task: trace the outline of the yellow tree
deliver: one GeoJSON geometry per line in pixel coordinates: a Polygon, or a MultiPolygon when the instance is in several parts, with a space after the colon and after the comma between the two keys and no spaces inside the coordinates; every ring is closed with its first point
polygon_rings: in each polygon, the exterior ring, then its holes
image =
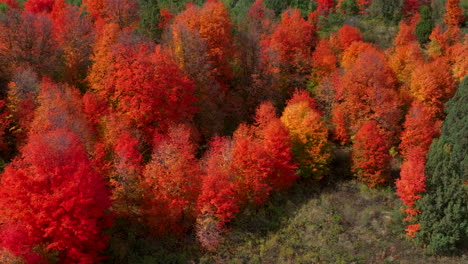
{"type": "Polygon", "coordinates": [[[468,54],[468,38],[465,38],[464,42],[460,43],[456,43],[456,44],[449,48],[449,52],[448,52],[450,59],[451,64],[452,66],[451,70],[453,75],[456,80],[461,82],[463,79],[468,73],[468,56],[465,55],[468,54]]]}
{"type": "Polygon", "coordinates": [[[443,117],[444,103],[453,96],[455,89],[455,85],[452,79],[449,66],[445,58],[439,58],[431,62],[422,64],[416,68],[412,75],[411,84],[411,92],[416,100],[420,101],[426,106],[427,106],[433,117],[443,117]]]}
{"type": "Polygon", "coordinates": [[[328,133],[327,128],[322,120],[320,115],[313,107],[310,100],[295,100],[295,97],[301,97],[305,92],[296,92],[292,99],[288,103],[282,115],[281,120],[285,125],[288,128],[292,143],[292,150],[295,161],[299,163],[299,173],[304,177],[311,177],[316,180],[322,179],[328,172],[328,165],[331,155],[329,146],[327,141],[328,133]]]}
{"type": "Polygon", "coordinates": [[[423,59],[423,55],[421,50],[416,42],[414,42],[403,46],[397,46],[394,51],[394,53],[390,56],[389,61],[389,65],[395,73],[398,80],[406,84],[409,84],[411,79],[411,75],[414,70],[417,66],[423,59]]]}

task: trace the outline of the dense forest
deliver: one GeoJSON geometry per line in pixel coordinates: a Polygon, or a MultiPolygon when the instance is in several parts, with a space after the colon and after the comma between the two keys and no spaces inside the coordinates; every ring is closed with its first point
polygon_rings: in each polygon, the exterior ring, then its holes
{"type": "Polygon", "coordinates": [[[0,263],[434,263],[468,263],[468,43],[466,20],[468,1],[453,0],[139,0],[0,0],[0,263]]]}

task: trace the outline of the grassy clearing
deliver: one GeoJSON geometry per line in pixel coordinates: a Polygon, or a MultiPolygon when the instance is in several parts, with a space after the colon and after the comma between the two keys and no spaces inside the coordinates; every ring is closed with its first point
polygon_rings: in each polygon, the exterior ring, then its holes
{"type": "Polygon", "coordinates": [[[425,256],[422,251],[405,238],[399,212],[393,209],[400,206],[391,188],[372,190],[360,183],[353,181],[344,181],[335,186],[319,188],[298,184],[286,195],[278,195],[268,205],[254,213],[250,212],[245,213],[236,220],[232,232],[228,234],[224,244],[216,254],[203,254],[194,262],[207,263],[394,263],[468,263],[468,259],[464,257],[453,257],[437,258],[425,256]]]}

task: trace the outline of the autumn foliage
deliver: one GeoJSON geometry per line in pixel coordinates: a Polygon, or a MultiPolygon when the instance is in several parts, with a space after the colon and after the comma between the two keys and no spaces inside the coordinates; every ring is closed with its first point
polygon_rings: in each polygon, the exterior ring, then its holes
{"type": "Polygon", "coordinates": [[[466,56],[462,56],[462,54],[465,54],[468,50],[468,40],[466,40],[462,43],[457,43],[450,47],[449,52],[451,59],[450,59],[452,66],[451,70],[453,74],[454,79],[457,81],[461,81],[468,73],[468,60],[466,56]]]}
{"type": "Polygon", "coordinates": [[[414,70],[411,79],[411,91],[415,99],[421,102],[427,106],[431,114],[435,117],[441,117],[443,114],[443,104],[454,94],[455,85],[449,70],[449,66],[445,58],[441,58],[429,63],[424,63],[414,70]]]}
{"type": "Polygon", "coordinates": [[[349,122],[347,117],[345,114],[345,110],[343,105],[338,105],[333,109],[332,116],[332,121],[334,124],[333,134],[333,138],[337,141],[342,145],[349,143],[350,139],[349,133],[348,130],[348,122],[349,122]]]}
{"type": "Polygon", "coordinates": [[[331,156],[327,141],[328,135],[328,130],[319,113],[315,108],[315,102],[307,95],[305,91],[297,91],[287,105],[281,118],[282,121],[288,129],[291,138],[293,155],[295,159],[299,164],[299,174],[305,177],[310,177],[316,180],[322,179],[328,173],[328,163],[331,156]]]}
{"type": "Polygon", "coordinates": [[[322,12],[326,12],[330,11],[330,9],[334,8],[334,0],[318,0],[317,2],[318,6],[317,9],[322,12]]]}
{"type": "Polygon", "coordinates": [[[292,160],[291,146],[289,140],[288,132],[286,128],[276,116],[275,109],[271,103],[262,104],[257,110],[255,126],[241,125],[235,132],[233,138],[232,156],[233,170],[240,178],[237,185],[240,190],[241,199],[247,202],[252,202],[258,204],[262,204],[270,195],[272,191],[278,191],[286,188],[292,184],[296,178],[294,170],[296,166],[292,160]]]}
{"type": "MultiPolygon", "coordinates": [[[[198,34],[203,41],[205,41],[207,48],[206,53],[212,66],[211,73],[219,82],[225,84],[225,80],[229,80],[232,75],[228,61],[232,56],[232,23],[229,19],[228,11],[222,2],[217,0],[207,0],[201,9],[192,3],[188,3],[185,10],[175,17],[175,25],[180,24],[186,27],[195,34],[198,34]]],[[[181,45],[180,40],[175,39],[176,55],[185,47],[176,48],[181,45]]],[[[176,31],[174,37],[177,38],[179,33],[176,31]]]]}
{"type": "Polygon", "coordinates": [[[314,37],[314,27],[301,17],[299,10],[289,10],[283,14],[280,23],[272,35],[269,44],[270,48],[273,52],[277,53],[282,63],[286,63],[294,65],[309,58],[311,54],[311,49],[315,44],[316,40],[314,37]]]}
{"type": "Polygon", "coordinates": [[[179,69],[176,63],[167,52],[159,47],[153,48],[145,44],[130,46],[123,43],[119,43],[113,47],[114,51],[109,59],[114,62],[109,67],[110,71],[104,77],[104,86],[97,92],[100,97],[107,100],[112,110],[130,118],[135,128],[142,129],[146,132],[149,138],[157,131],[166,131],[170,123],[188,120],[195,111],[193,104],[195,100],[193,92],[194,88],[193,82],[179,69]]]}
{"type": "Polygon", "coordinates": [[[447,0],[445,5],[446,11],[444,18],[445,23],[450,26],[458,26],[462,23],[463,23],[465,19],[462,8],[460,6],[460,1],[458,0],[447,0]]]}
{"type": "Polygon", "coordinates": [[[84,0],[83,2],[83,6],[90,15],[94,20],[102,19],[105,15],[105,9],[107,5],[107,1],[103,0],[84,0]]]}
{"type": "Polygon", "coordinates": [[[153,232],[163,234],[170,231],[180,235],[187,228],[188,220],[195,215],[196,205],[196,199],[200,191],[200,183],[201,173],[194,154],[194,144],[191,142],[189,128],[179,125],[170,128],[167,135],[162,135],[156,134],[154,140],[154,149],[151,160],[144,169],[142,183],[145,189],[143,195],[147,203],[143,213],[151,227],[153,232]]]}
{"type": "Polygon", "coordinates": [[[403,46],[416,41],[415,29],[416,25],[419,21],[419,15],[416,15],[412,17],[407,19],[400,22],[399,26],[399,30],[396,36],[395,36],[393,44],[396,46],[403,46]]]}
{"type": "Polygon", "coordinates": [[[273,100],[276,106],[284,105],[285,101],[291,97],[295,89],[306,86],[307,78],[311,72],[312,51],[318,40],[316,34],[316,21],[306,21],[302,16],[298,9],[288,9],[282,14],[281,19],[270,35],[262,41],[262,64],[264,73],[268,73],[269,82],[272,87],[274,94],[273,100]]]}
{"type": "Polygon", "coordinates": [[[12,75],[16,68],[30,68],[35,72],[41,76],[54,76],[61,68],[59,47],[53,35],[53,25],[49,16],[43,13],[37,14],[29,12],[21,12],[18,10],[11,10],[8,15],[3,17],[0,21],[0,69],[5,77],[12,75]]]}
{"type": "Polygon", "coordinates": [[[202,177],[202,185],[201,192],[198,198],[197,203],[198,210],[203,214],[207,214],[216,217],[218,225],[222,227],[225,223],[229,222],[240,209],[241,205],[235,184],[236,178],[231,169],[232,149],[232,143],[229,139],[217,137],[213,139],[210,145],[210,149],[206,154],[202,163],[204,174],[202,177]]]}
{"type": "Polygon", "coordinates": [[[113,23],[109,23],[102,26],[97,33],[95,41],[93,45],[93,51],[91,59],[93,63],[89,70],[87,80],[91,89],[97,91],[104,89],[104,79],[110,71],[110,66],[112,62],[111,57],[112,47],[117,41],[120,31],[117,24],[113,23]]]}
{"type": "Polygon", "coordinates": [[[7,129],[11,121],[7,120],[8,113],[9,114],[6,109],[6,106],[5,101],[1,100],[0,103],[0,115],[1,119],[0,124],[0,152],[2,152],[6,150],[7,149],[7,145],[5,140],[4,138],[6,129],[7,129]]]}
{"type": "Polygon", "coordinates": [[[416,101],[413,104],[409,111],[403,124],[404,129],[401,136],[400,150],[403,157],[406,158],[409,153],[414,149],[419,147],[422,152],[427,152],[431,143],[434,138],[438,136],[439,132],[440,121],[434,119],[430,112],[428,108],[422,104],[416,101]]]}
{"type": "Polygon", "coordinates": [[[210,250],[214,250],[220,242],[220,234],[226,231],[225,225],[243,208],[251,205],[258,206],[265,202],[272,193],[288,189],[297,178],[295,170],[297,166],[294,161],[287,129],[276,115],[276,110],[272,104],[268,102],[259,106],[256,113],[254,125],[248,126],[243,124],[235,131],[232,140],[225,138],[216,138],[210,143],[211,148],[203,160],[203,169],[205,173],[202,179],[202,187],[198,202],[198,207],[201,214],[197,220],[197,235],[202,246],[210,250]]]}
{"type": "Polygon", "coordinates": [[[292,146],[289,140],[290,138],[287,127],[282,122],[276,115],[276,108],[271,103],[267,102],[260,105],[257,110],[255,118],[256,132],[257,137],[261,140],[264,150],[268,154],[270,162],[270,166],[269,184],[274,192],[287,190],[294,182],[297,178],[295,171],[297,164],[294,162],[292,150],[292,146]]]}
{"type": "Polygon", "coordinates": [[[389,180],[389,172],[391,157],[389,154],[389,143],[388,141],[375,121],[368,121],[362,126],[354,137],[352,157],[352,170],[359,179],[371,187],[375,187],[384,183],[389,180]]]}
{"type": "MultiPolygon", "coordinates": [[[[395,73],[398,80],[408,85],[411,83],[411,76],[413,72],[421,63],[423,58],[423,54],[420,49],[418,43],[412,42],[408,44],[403,46],[396,46],[395,51],[389,59],[389,65],[395,73]]],[[[404,89],[409,93],[408,88],[404,89]]]]}
{"type": "MultiPolygon", "coordinates": [[[[418,210],[414,208],[414,202],[422,197],[419,195],[425,191],[425,186],[426,176],[424,172],[426,159],[423,151],[420,147],[411,150],[407,156],[407,160],[401,166],[400,178],[396,180],[397,194],[406,207],[405,212],[407,216],[404,221],[412,221],[414,215],[419,214],[418,210]]],[[[414,237],[414,231],[408,225],[407,235],[414,237]]]]}
{"type": "Polygon", "coordinates": [[[333,51],[329,39],[321,39],[318,43],[312,55],[312,59],[313,75],[316,80],[319,81],[324,77],[330,74],[337,69],[337,65],[338,61],[333,51]]]}
{"type": "Polygon", "coordinates": [[[425,170],[426,155],[433,139],[439,135],[440,126],[440,122],[432,116],[428,108],[416,100],[411,107],[406,117],[403,127],[404,129],[401,136],[400,150],[403,158],[403,163],[401,167],[400,178],[396,180],[397,194],[405,206],[405,211],[407,214],[405,221],[410,222],[406,231],[409,236],[414,237],[416,224],[414,224],[414,216],[419,213],[414,205],[416,200],[421,198],[420,194],[425,191],[426,178],[424,170],[425,170]]]}
{"type": "MultiPolygon", "coordinates": [[[[435,189],[449,182],[455,191],[460,185],[450,176],[435,185],[430,179],[440,180],[439,173],[428,173],[433,169],[445,171],[426,155],[439,133],[458,83],[464,79],[468,71],[468,51],[463,4],[458,0],[436,1],[420,0],[334,0],[300,1],[264,0],[251,1],[75,0],[0,0],[0,263],[97,263],[107,257],[109,263],[135,262],[133,255],[143,261],[182,262],[165,254],[167,236],[179,247],[196,238],[203,249],[214,253],[222,245],[225,236],[236,224],[235,217],[265,212],[261,207],[288,194],[296,183],[306,186],[302,190],[320,190],[323,185],[332,185],[343,170],[348,170],[370,187],[382,186],[390,182],[390,172],[401,171],[396,183],[396,193],[401,202],[409,237],[427,236],[424,241],[432,241],[431,220],[423,217],[437,214],[418,206],[425,200],[441,202],[435,189]],[[157,255],[136,256],[142,252],[157,255]]],[[[440,147],[440,159],[448,157],[460,143],[440,147]]],[[[463,130],[447,133],[448,139],[463,130]]],[[[460,169],[447,163],[455,173],[460,169]]]]}
{"type": "Polygon", "coordinates": [[[336,97],[338,102],[335,106],[336,111],[342,111],[335,117],[340,119],[341,125],[346,119],[346,129],[347,133],[339,133],[342,135],[348,134],[350,136],[355,135],[362,125],[369,120],[375,120],[382,129],[391,142],[395,142],[398,131],[398,123],[401,118],[401,111],[399,108],[400,103],[396,89],[396,80],[394,74],[387,64],[384,55],[375,49],[368,49],[359,55],[355,62],[346,70],[340,81],[340,89],[337,89],[336,97]]]}
{"type": "Polygon", "coordinates": [[[29,0],[25,2],[25,10],[26,10],[33,13],[49,13],[51,12],[55,1],[53,0],[29,0]]]}
{"type": "Polygon", "coordinates": [[[419,9],[421,1],[417,0],[405,0],[404,3],[403,7],[404,13],[406,16],[410,16],[417,13],[419,9]]]}
{"type": "Polygon", "coordinates": [[[61,48],[65,71],[64,81],[76,85],[84,85],[84,80],[86,76],[88,68],[91,64],[90,56],[92,51],[92,44],[94,41],[95,33],[90,19],[86,16],[81,16],[79,8],[71,5],[66,4],[64,0],[56,0],[54,4],[51,14],[54,32],[53,36],[61,48]],[[76,41],[76,36],[80,36],[80,41],[76,41]]]}
{"type": "Polygon", "coordinates": [[[337,47],[342,50],[344,50],[348,48],[353,42],[362,40],[362,35],[358,29],[352,26],[348,25],[345,25],[339,29],[336,36],[337,47]]]}
{"type": "Polygon", "coordinates": [[[15,254],[27,257],[35,252],[31,250],[37,246],[43,246],[45,251],[49,253],[57,252],[63,261],[86,263],[94,263],[100,259],[99,253],[106,248],[107,237],[102,233],[104,228],[110,227],[109,216],[106,212],[110,206],[109,192],[101,176],[94,171],[78,136],[64,128],[38,134],[34,134],[29,138],[29,142],[22,150],[21,156],[15,159],[6,169],[1,178],[2,188],[0,192],[1,216],[0,220],[4,223],[20,225],[15,233],[11,233],[12,230],[2,230],[2,237],[6,237],[20,235],[22,231],[27,237],[24,241],[6,240],[7,243],[24,243],[20,245],[10,244],[3,245],[15,254]]]}
{"type": "Polygon", "coordinates": [[[366,51],[373,50],[375,51],[375,48],[370,44],[365,42],[359,41],[353,41],[343,52],[341,58],[341,66],[346,69],[353,65],[361,54],[366,51]]]}
{"type": "Polygon", "coordinates": [[[112,187],[112,192],[113,210],[118,216],[125,217],[134,217],[139,209],[138,206],[141,205],[141,195],[142,191],[139,182],[143,169],[142,162],[143,162],[143,158],[139,150],[138,140],[128,132],[124,132],[119,135],[113,147],[114,165],[110,173],[110,178],[109,182],[112,187]]]}
{"type": "Polygon", "coordinates": [[[247,202],[247,201],[255,203],[259,205],[266,201],[271,192],[271,186],[268,185],[268,165],[267,154],[260,145],[260,141],[256,140],[255,136],[246,125],[241,125],[235,132],[234,137],[232,159],[234,172],[241,178],[236,183],[237,187],[240,191],[241,199],[247,202]]]}

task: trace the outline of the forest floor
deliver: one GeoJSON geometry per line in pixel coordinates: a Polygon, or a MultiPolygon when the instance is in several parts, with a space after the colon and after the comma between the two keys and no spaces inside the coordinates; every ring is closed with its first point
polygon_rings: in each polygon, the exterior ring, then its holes
{"type": "Polygon", "coordinates": [[[335,155],[333,177],[320,184],[301,180],[285,193],[277,193],[265,204],[259,208],[246,210],[237,216],[231,225],[231,231],[225,235],[225,241],[215,254],[201,250],[192,232],[181,240],[162,240],[145,239],[141,230],[131,234],[123,240],[114,240],[109,253],[111,257],[105,262],[112,263],[230,263],[352,263],[389,263],[428,264],[436,263],[453,264],[468,263],[468,252],[459,256],[441,257],[433,257],[425,255],[423,250],[405,236],[403,221],[403,216],[399,209],[401,204],[397,197],[393,186],[375,189],[371,189],[350,177],[347,153],[338,151],[335,155]]]}

